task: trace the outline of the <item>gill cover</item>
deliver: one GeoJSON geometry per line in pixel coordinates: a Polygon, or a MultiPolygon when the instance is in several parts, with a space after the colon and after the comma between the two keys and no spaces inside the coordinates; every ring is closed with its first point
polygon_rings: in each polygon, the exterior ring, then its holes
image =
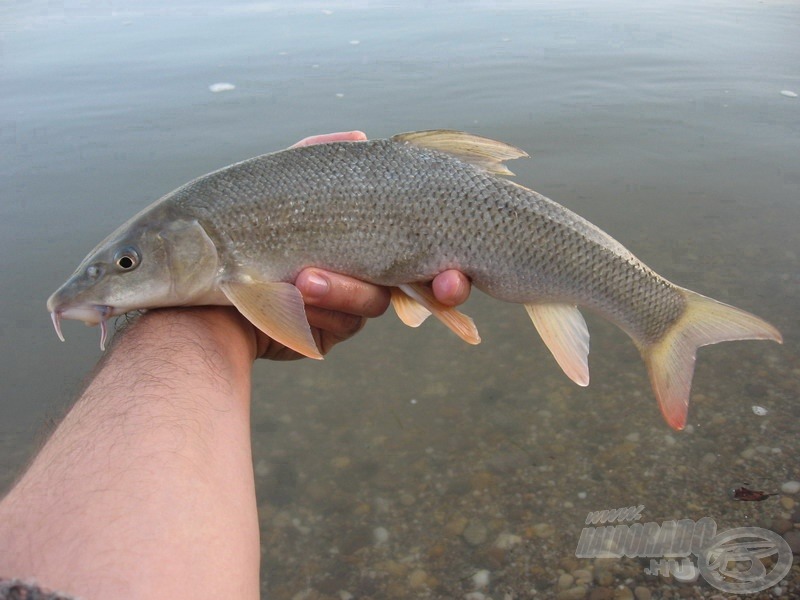
{"type": "Polygon", "coordinates": [[[195,220],[170,221],[145,214],[125,225],[99,245],[82,263],[74,275],[50,297],[47,304],[57,335],[63,340],[60,324],[62,318],[80,320],[88,325],[101,324],[101,348],[105,347],[107,319],[133,310],[189,304],[209,291],[219,268],[216,248],[202,226],[195,220]]]}

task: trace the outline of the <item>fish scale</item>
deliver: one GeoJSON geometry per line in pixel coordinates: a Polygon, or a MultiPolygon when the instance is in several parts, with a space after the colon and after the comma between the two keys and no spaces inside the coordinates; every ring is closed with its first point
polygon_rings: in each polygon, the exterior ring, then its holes
{"type": "Polygon", "coordinates": [[[213,230],[235,231],[242,254],[252,254],[253,240],[258,240],[267,254],[258,256],[281,270],[282,276],[293,278],[304,266],[294,254],[286,260],[282,255],[285,247],[304,252],[314,265],[344,272],[361,271],[363,279],[383,285],[429,279],[445,268],[458,267],[470,276],[477,287],[497,298],[513,302],[575,299],[604,313],[637,288],[651,291],[641,315],[618,315],[635,331],[653,329],[648,321],[663,313],[662,307],[670,306],[673,321],[683,300],[680,295],[660,278],[612,253],[599,259],[611,238],[592,239],[568,224],[585,224],[585,220],[559,206],[561,219],[555,220],[549,202],[540,195],[500,179],[466,163],[459,163],[431,151],[380,140],[355,144],[313,146],[256,158],[211,176],[187,190],[184,210],[202,222],[213,239],[213,230]],[[416,265],[403,260],[384,271],[386,248],[422,258],[416,265]],[[252,228],[252,215],[262,213],[282,227],[252,228]],[[217,201],[217,191],[229,187],[231,181],[245,181],[247,185],[217,201]],[[534,290],[518,284],[522,273],[535,274],[537,285],[534,290]],[[355,236],[357,243],[335,243],[334,236],[355,236]],[[394,181],[413,181],[413,185],[395,186],[394,181]],[[309,230],[324,244],[309,239],[309,230]],[[379,254],[374,263],[364,260],[379,254]],[[272,240],[277,251],[269,252],[272,240]]]}
{"type": "Polygon", "coordinates": [[[96,323],[128,310],[160,306],[203,304],[233,304],[262,331],[306,356],[321,358],[304,315],[302,297],[292,283],[301,270],[312,265],[392,288],[392,300],[400,318],[415,327],[431,312],[470,344],[480,341],[473,321],[455,309],[440,305],[424,284],[445,269],[457,269],[469,276],[475,286],[496,299],[523,304],[559,365],[577,384],[588,385],[589,333],[577,306],[597,311],[629,333],[644,358],[659,405],[670,426],[680,429],[685,425],[696,350],[699,346],[734,339],[781,339],[779,331],[758,317],[672,284],[645,265],[617,241],[586,220],[544,196],[499,176],[509,174],[502,161],[527,155],[503,143],[460,132],[442,130],[401,134],[390,139],[313,145],[264,155],[226,167],[187,183],[135,216],[100,244],[47,303],[59,334],[61,317],[96,323]]]}

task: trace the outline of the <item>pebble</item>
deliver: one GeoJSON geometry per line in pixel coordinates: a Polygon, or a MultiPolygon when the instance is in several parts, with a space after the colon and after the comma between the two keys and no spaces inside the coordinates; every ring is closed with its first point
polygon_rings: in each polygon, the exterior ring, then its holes
{"type": "Polygon", "coordinates": [[[595,587],[590,594],[589,600],[613,600],[613,589],[608,587],[595,587]]]}
{"type": "Polygon", "coordinates": [[[397,578],[405,576],[408,571],[408,565],[392,560],[388,560],[376,564],[376,569],[387,573],[397,578]]]}
{"type": "Polygon", "coordinates": [[[456,516],[447,523],[444,527],[446,532],[454,536],[461,535],[464,531],[468,523],[468,519],[462,516],[456,516]]]}
{"type": "Polygon", "coordinates": [[[420,589],[427,586],[427,574],[424,570],[420,569],[415,569],[409,576],[408,580],[409,586],[413,589],[420,589]]]}
{"type": "Polygon", "coordinates": [[[780,500],[781,505],[787,510],[792,511],[796,504],[795,500],[787,496],[783,496],[780,500]]]}
{"type": "Polygon", "coordinates": [[[378,527],[373,530],[373,538],[375,542],[375,545],[380,545],[384,544],[388,541],[389,537],[389,533],[387,529],[383,527],[378,527]]]}
{"type": "Polygon", "coordinates": [[[579,569],[572,572],[573,577],[578,585],[589,585],[592,581],[592,574],[589,570],[583,569],[579,569]]]}
{"type": "Polygon", "coordinates": [[[478,546],[486,541],[488,533],[487,527],[483,523],[473,520],[472,519],[463,531],[462,534],[463,539],[471,546],[478,546]]]}
{"type": "Polygon", "coordinates": [[[622,586],[614,590],[614,597],[613,595],[614,600],[634,600],[634,595],[632,591],[626,586],[622,586]]]}
{"type": "Polygon", "coordinates": [[[637,600],[651,600],[652,594],[650,590],[646,587],[642,586],[637,586],[634,590],[634,595],[637,600]]]}
{"type": "Polygon", "coordinates": [[[640,438],[640,434],[637,432],[633,432],[625,436],[625,439],[630,442],[634,443],[639,442],[640,438]]]}
{"type": "Polygon", "coordinates": [[[612,585],[614,581],[614,578],[610,571],[606,569],[596,569],[594,575],[595,581],[598,585],[607,587],[612,585]]]}
{"type": "Polygon", "coordinates": [[[793,528],[793,524],[790,520],[781,518],[773,518],[770,528],[775,532],[782,535],[792,530],[793,528]]]}
{"type": "Polygon", "coordinates": [[[709,452],[709,453],[704,454],[704,455],[701,460],[702,463],[706,465],[710,465],[714,464],[717,460],[717,455],[709,452]]]}
{"type": "Polygon", "coordinates": [[[476,572],[472,577],[472,581],[475,589],[479,590],[485,588],[489,585],[490,577],[490,571],[483,569],[476,572]]]}
{"type": "Polygon", "coordinates": [[[544,538],[548,538],[555,534],[555,529],[553,525],[549,523],[539,523],[533,526],[533,530],[534,534],[538,537],[544,538]]]}
{"type": "Polygon", "coordinates": [[[585,597],[587,589],[586,586],[577,586],[572,588],[565,590],[560,591],[557,596],[557,600],[583,600],[585,597]]]}
{"type": "Polygon", "coordinates": [[[752,408],[753,413],[758,416],[766,416],[768,413],[768,409],[762,406],[757,405],[753,405],[752,408]]]}
{"type": "Polygon", "coordinates": [[[565,571],[572,572],[579,569],[579,564],[577,558],[573,556],[566,556],[559,559],[558,563],[559,567],[565,571]]]}
{"type": "Polygon", "coordinates": [[[796,530],[792,530],[784,534],[783,536],[786,541],[794,554],[800,554],[800,531],[796,530]]]}
{"type": "Polygon", "coordinates": [[[559,576],[558,580],[557,585],[560,590],[565,590],[570,589],[573,585],[574,581],[574,577],[570,574],[564,573],[559,576]]]}
{"type": "Polygon", "coordinates": [[[794,481],[787,481],[781,485],[781,492],[788,494],[795,494],[800,492],[800,481],[792,480],[794,481]]]}
{"type": "Polygon", "coordinates": [[[431,560],[436,560],[445,555],[446,549],[445,545],[439,542],[432,545],[428,551],[428,558],[431,560]]]}
{"type": "Polygon", "coordinates": [[[504,533],[500,533],[494,543],[495,547],[506,550],[511,548],[521,543],[522,539],[521,537],[507,532],[502,532],[504,533]]]}
{"type": "Polygon", "coordinates": [[[263,477],[267,476],[270,472],[270,468],[266,460],[261,459],[257,462],[255,466],[254,471],[257,477],[263,477]]]}
{"type": "Polygon", "coordinates": [[[345,555],[352,555],[362,548],[372,545],[373,537],[372,531],[366,527],[358,527],[346,535],[339,545],[340,552],[345,555]]]}

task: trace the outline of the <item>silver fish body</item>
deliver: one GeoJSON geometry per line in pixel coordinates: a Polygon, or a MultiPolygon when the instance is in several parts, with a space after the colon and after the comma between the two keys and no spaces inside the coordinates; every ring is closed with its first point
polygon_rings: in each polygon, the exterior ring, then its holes
{"type": "Polygon", "coordinates": [[[437,304],[422,284],[446,268],[466,272],[477,288],[498,299],[524,304],[540,333],[564,371],[580,385],[588,384],[588,332],[576,305],[593,309],[626,330],[644,356],[663,413],[672,427],[681,428],[685,421],[696,347],[729,339],[762,338],[780,341],[778,330],[756,317],[674,285],[651,270],[609,235],[576,214],[540,194],[497,176],[509,173],[501,162],[526,153],[501,143],[458,132],[436,131],[403,134],[390,139],[315,145],[263,155],[200,177],[175,190],[129,221],[98,246],[47,303],[57,326],[60,316],[104,323],[107,317],[136,308],[193,304],[233,304],[259,328],[307,355],[318,358],[301,328],[276,325],[270,313],[292,313],[297,320],[298,299],[290,284],[304,267],[316,266],[393,288],[393,302],[404,322],[416,326],[430,311],[470,343],[480,340],[469,318],[437,304]]]}
{"type": "Polygon", "coordinates": [[[251,159],[193,181],[163,200],[199,221],[223,255],[223,264],[250,264],[272,280],[292,281],[301,269],[312,264],[386,286],[429,280],[447,268],[464,271],[478,288],[497,299],[518,303],[565,301],[590,307],[613,319],[636,336],[655,337],[679,316],[685,301],[672,285],[649,269],[610,236],[566,208],[533,191],[440,152],[390,140],[379,140],[356,143],[326,144],[288,150],[251,159]]]}

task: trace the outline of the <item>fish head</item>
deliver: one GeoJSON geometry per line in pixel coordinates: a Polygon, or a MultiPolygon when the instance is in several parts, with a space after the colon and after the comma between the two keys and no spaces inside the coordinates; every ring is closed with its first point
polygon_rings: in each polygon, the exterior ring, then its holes
{"type": "Polygon", "coordinates": [[[47,303],[58,337],[63,340],[60,325],[61,318],[79,320],[89,325],[101,325],[101,348],[105,348],[106,322],[109,318],[135,310],[167,306],[186,305],[210,290],[218,271],[218,259],[216,247],[197,220],[174,220],[152,219],[145,216],[125,224],[99,244],[81,263],[69,279],[50,296],[47,303]]]}

